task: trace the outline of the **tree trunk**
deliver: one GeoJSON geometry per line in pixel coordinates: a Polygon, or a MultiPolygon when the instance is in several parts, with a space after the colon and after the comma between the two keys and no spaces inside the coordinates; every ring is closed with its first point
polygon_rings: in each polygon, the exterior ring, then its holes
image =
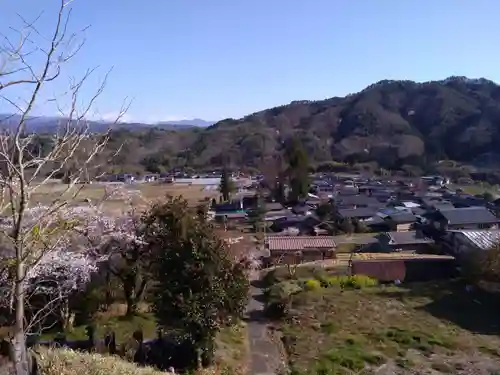
{"type": "Polygon", "coordinates": [[[73,330],[74,326],[75,315],[71,310],[69,307],[69,301],[65,301],[62,306],[61,309],[61,314],[62,324],[64,332],[70,332],[73,330]]]}
{"type": "Polygon", "coordinates": [[[106,281],[105,300],[105,309],[107,310],[112,303],[111,286],[111,272],[108,270],[106,270],[106,281]]]}
{"type": "Polygon", "coordinates": [[[126,316],[130,316],[134,315],[137,311],[138,299],[136,293],[135,286],[136,282],[135,277],[130,278],[125,278],[122,280],[124,288],[124,293],[127,306],[126,316]]]}
{"type": "Polygon", "coordinates": [[[122,277],[121,280],[123,284],[125,297],[127,305],[127,309],[126,314],[128,316],[133,315],[137,313],[138,305],[141,301],[146,291],[147,285],[147,280],[136,273],[135,274],[131,274],[126,277],[122,277]]]}
{"type": "Polygon", "coordinates": [[[126,316],[131,316],[136,314],[137,312],[137,304],[134,298],[126,298],[127,305],[126,316]]]}
{"type": "Polygon", "coordinates": [[[15,305],[15,320],[14,333],[12,343],[13,354],[12,356],[14,363],[16,375],[29,375],[27,352],[26,345],[26,338],[24,330],[24,314],[25,310],[24,301],[24,286],[23,282],[25,274],[24,264],[22,260],[18,259],[17,261],[16,274],[15,297],[14,295],[15,305]]]}

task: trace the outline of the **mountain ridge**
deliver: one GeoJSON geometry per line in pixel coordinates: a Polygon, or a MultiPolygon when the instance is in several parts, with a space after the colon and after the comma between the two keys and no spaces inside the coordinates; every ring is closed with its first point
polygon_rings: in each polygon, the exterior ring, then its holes
{"type": "Polygon", "coordinates": [[[285,140],[294,135],[301,138],[312,160],[317,162],[336,160],[352,163],[376,161],[384,167],[399,168],[405,163],[423,165],[429,160],[445,158],[468,161],[489,153],[497,154],[495,142],[500,139],[500,86],[489,79],[453,76],[440,80],[417,82],[406,80],[383,80],[368,86],[359,92],[340,97],[334,97],[321,100],[302,100],[256,112],[238,119],[222,120],[200,133],[192,148],[192,158],[200,164],[220,164],[222,159],[227,158],[235,165],[256,165],[270,158],[285,140]],[[217,148],[209,147],[212,143],[217,144],[217,148]]]}
{"type": "Polygon", "coordinates": [[[447,159],[456,161],[461,165],[479,165],[483,168],[500,168],[500,86],[489,79],[460,77],[456,76],[437,81],[417,82],[406,80],[383,80],[368,86],[359,92],[340,97],[334,97],[321,100],[297,100],[287,104],[259,111],[237,119],[225,119],[207,127],[177,127],[167,124],[164,128],[157,126],[121,125],[113,129],[110,148],[125,144],[122,155],[109,166],[113,169],[130,169],[166,170],[176,167],[215,168],[228,164],[233,167],[262,169],[270,166],[280,159],[284,144],[292,137],[300,137],[312,164],[336,161],[353,166],[367,166],[371,169],[426,171],[428,166],[447,159]]]}
{"type": "MultiPolygon", "coordinates": [[[[121,122],[115,123],[104,120],[88,120],[87,123],[91,132],[104,132],[110,127],[114,129],[123,129],[136,130],[152,128],[158,128],[168,130],[179,130],[197,127],[207,127],[214,123],[196,118],[191,120],[186,119],[177,121],[165,121],[151,124],[138,122],[121,122]]],[[[38,133],[52,133],[56,131],[61,122],[68,121],[64,117],[46,116],[30,116],[26,121],[26,131],[38,133]]],[[[15,126],[19,123],[20,115],[16,114],[0,114],[0,127],[4,127],[15,126]]]]}

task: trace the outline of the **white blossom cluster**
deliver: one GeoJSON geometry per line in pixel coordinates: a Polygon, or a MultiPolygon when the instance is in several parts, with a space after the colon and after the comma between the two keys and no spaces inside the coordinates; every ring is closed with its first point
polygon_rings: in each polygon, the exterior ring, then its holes
{"type": "MultiPolygon", "coordinates": [[[[27,273],[26,277],[27,289],[34,293],[38,292],[48,294],[68,295],[83,288],[89,281],[93,273],[97,271],[100,262],[105,261],[110,254],[103,253],[103,245],[111,240],[124,246],[132,244],[141,244],[142,240],[138,235],[138,220],[133,210],[127,211],[123,215],[115,217],[105,214],[101,206],[92,205],[84,206],[66,206],[57,210],[41,205],[27,209],[22,227],[27,233],[35,228],[51,228],[51,226],[63,226],[68,224],[62,231],[54,231],[54,235],[49,238],[49,242],[31,262],[27,261],[27,273]]],[[[11,290],[12,261],[13,250],[7,248],[1,253],[0,266],[0,287],[3,297],[7,297],[11,290]]],[[[13,227],[14,221],[12,217],[5,217],[0,220],[0,230],[7,234],[13,227]]],[[[118,197],[126,202],[131,202],[125,189],[116,189],[116,192],[112,192],[107,196],[118,197]]]]}

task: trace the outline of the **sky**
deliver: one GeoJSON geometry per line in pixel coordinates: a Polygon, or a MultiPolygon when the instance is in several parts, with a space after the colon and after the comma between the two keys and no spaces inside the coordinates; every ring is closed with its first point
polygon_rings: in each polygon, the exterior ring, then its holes
{"type": "MultiPolygon", "coordinates": [[[[85,39],[85,44],[76,56],[62,66],[62,73],[40,96],[34,109],[36,113],[50,116],[59,113],[54,99],[67,92],[71,77],[81,77],[87,69],[98,67],[81,91],[79,101],[88,102],[108,70],[112,68],[104,89],[88,116],[105,119],[112,118],[128,100],[133,100],[124,119],[128,121],[154,122],[190,118],[200,118],[213,121],[229,117],[236,118],[264,109],[298,100],[317,100],[356,92],[373,83],[385,79],[438,80],[454,75],[463,75],[472,78],[483,77],[500,82],[500,58],[498,18],[500,1],[496,0],[306,0],[74,0],[66,9],[72,9],[68,30],[77,32],[77,39],[66,48],[71,51],[85,39]]],[[[53,33],[59,0],[0,0],[0,33],[12,39],[22,23],[19,13],[27,23],[43,13],[37,21],[33,44],[47,45],[49,40],[41,37],[53,33]]],[[[1,91],[9,99],[26,100],[28,87],[1,91]]],[[[13,110],[9,102],[0,100],[0,113],[13,110]]],[[[40,57],[32,57],[32,63],[40,65],[40,57]]]]}

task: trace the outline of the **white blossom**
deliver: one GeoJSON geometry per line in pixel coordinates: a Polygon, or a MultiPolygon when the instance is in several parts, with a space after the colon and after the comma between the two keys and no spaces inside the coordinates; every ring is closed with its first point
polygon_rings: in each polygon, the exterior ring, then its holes
{"type": "MultiPolygon", "coordinates": [[[[97,271],[100,262],[106,261],[111,254],[108,247],[103,246],[111,241],[121,246],[136,245],[144,243],[138,234],[138,216],[132,208],[132,197],[136,197],[138,193],[128,194],[127,189],[114,189],[105,193],[106,199],[110,197],[122,199],[126,208],[121,215],[111,216],[105,213],[102,205],[68,206],[60,207],[56,210],[52,207],[40,205],[34,206],[26,210],[21,229],[24,237],[40,235],[43,239],[32,243],[33,248],[27,252],[31,255],[27,261],[26,289],[32,294],[36,293],[68,295],[83,288],[89,281],[93,273],[97,271]]],[[[1,250],[0,286],[1,298],[7,300],[12,291],[11,276],[14,252],[12,244],[9,244],[9,232],[14,228],[15,218],[6,216],[0,219],[0,229],[4,234],[6,243],[1,250]]]]}

